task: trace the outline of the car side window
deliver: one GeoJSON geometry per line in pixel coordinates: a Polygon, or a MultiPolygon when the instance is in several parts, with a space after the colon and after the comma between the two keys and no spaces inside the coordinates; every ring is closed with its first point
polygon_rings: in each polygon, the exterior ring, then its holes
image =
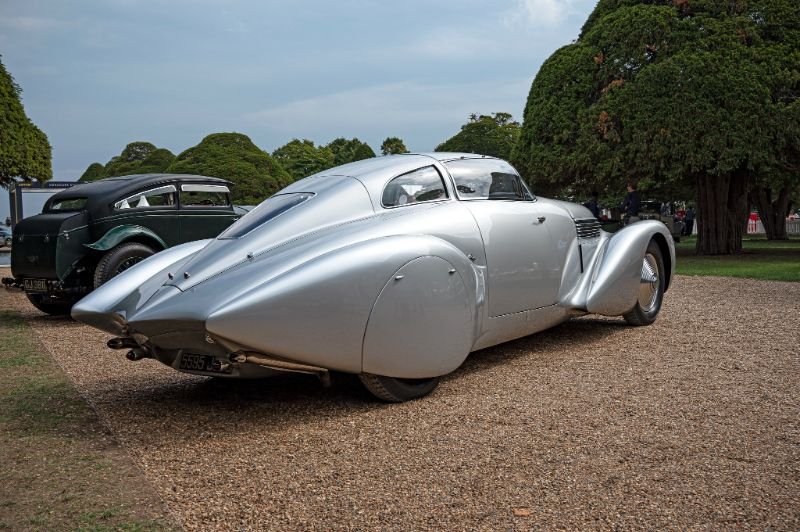
{"type": "Polygon", "coordinates": [[[442,177],[434,166],[428,166],[396,177],[389,182],[384,189],[382,196],[382,203],[384,207],[396,207],[416,203],[440,200],[448,197],[442,177]]]}
{"type": "Polygon", "coordinates": [[[458,198],[466,199],[533,201],[533,196],[513,167],[503,161],[495,159],[460,159],[444,163],[455,181],[458,198]]]}
{"type": "Polygon", "coordinates": [[[227,207],[231,205],[230,192],[226,186],[216,185],[192,184],[181,185],[181,194],[180,198],[182,207],[227,207]]]}
{"type": "Polygon", "coordinates": [[[175,205],[176,186],[172,185],[167,185],[137,193],[118,201],[114,205],[114,209],[119,210],[137,208],[146,208],[171,207],[175,205]]]}

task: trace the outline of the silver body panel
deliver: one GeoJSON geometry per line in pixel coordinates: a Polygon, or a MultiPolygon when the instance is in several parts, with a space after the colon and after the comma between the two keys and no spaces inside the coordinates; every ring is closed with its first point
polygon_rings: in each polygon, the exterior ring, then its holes
{"type": "MultiPolygon", "coordinates": [[[[226,361],[237,354],[254,354],[324,369],[418,379],[446,374],[457,368],[470,352],[540,331],[584,312],[618,316],[632,309],[636,301],[643,256],[653,238],[661,245],[669,279],[674,271],[675,249],[666,226],[656,221],[637,222],[612,235],[599,231],[579,234],[576,227],[592,216],[583,206],[539,198],[528,201],[459,200],[446,161],[481,157],[470,154],[423,154],[381,157],[344,165],[294,183],[277,194],[313,193],[312,197],[241,236],[189,243],[158,254],[117,276],[73,306],[73,318],[118,336],[134,338],[147,354],[177,369],[184,353],[207,354],[226,361]],[[381,199],[385,185],[395,177],[432,165],[442,175],[446,196],[430,201],[385,208],[381,199]]],[[[272,370],[255,371],[245,362],[228,367],[220,376],[242,377],[272,374],[272,370]]],[[[256,208],[238,222],[258,214],[256,208]]]]}

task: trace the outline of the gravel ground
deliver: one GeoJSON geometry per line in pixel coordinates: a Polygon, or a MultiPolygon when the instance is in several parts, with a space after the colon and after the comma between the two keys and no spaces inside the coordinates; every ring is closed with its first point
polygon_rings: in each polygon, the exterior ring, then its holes
{"type": "Polygon", "coordinates": [[[106,335],[73,322],[41,316],[18,294],[0,294],[1,305],[22,309],[47,347],[128,450],[174,514],[188,530],[332,529],[729,528],[800,529],[800,284],[705,277],[677,277],[656,325],[640,328],[625,327],[622,321],[584,317],[540,334],[475,353],[428,398],[393,406],[374,402],[351,377],[338,378],[331,389],[322,389],[313,377],[289,376],[266,381],[217,381],[183,375],[149,360],[133,363],[104,347],[106,335]]]}

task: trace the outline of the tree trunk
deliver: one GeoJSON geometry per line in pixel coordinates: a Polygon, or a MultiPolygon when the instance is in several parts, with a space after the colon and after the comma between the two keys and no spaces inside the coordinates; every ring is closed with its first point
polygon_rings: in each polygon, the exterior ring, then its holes
{"type": "Polygon", "coordinates": [[[787,240],[788,236],[786,230],[786,218],[789,213],[790,202],[788,186],[784,186],[778,191],[778,196],[773,202],[772,195],[772,189],[764,187],[757,187],[750,191],[749,197],[751,202],[756,205],[768,240],[787,240]]]}
{"type": "Polygon", "coordinates": [[[747,192],[748,190],[749,174],[745,168],[729,174],[718,176],[703,174],[696,176],[697,194],[697,213],[698,237],[696,247],[696,253],[707,255],[730,254],[742,252],[742,237],[746,230],[746,220],[748,212],[747,192]]]}

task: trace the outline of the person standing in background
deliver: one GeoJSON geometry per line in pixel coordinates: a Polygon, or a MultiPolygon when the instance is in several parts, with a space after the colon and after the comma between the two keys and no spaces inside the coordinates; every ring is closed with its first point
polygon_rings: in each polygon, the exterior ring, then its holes
{"type": "Polygon", "coordinates": [[[627,183],[627,193],[621,207],[624,224],[633,223],[640,220],[639,216],[640,204],[641,204],[640,197],[635,184],[632,182],[627,183]]]}
{"type": "Polygon", "coordinates": [[[598,191],[592,191],[590,200],[583,205],[588,208],[592,213],[595,218],[599,220],[600,219],[599,196],[598,191]]]}
{"type": "Polygon", "coordinates": [[[684,220],[685,224],[685,230],[684,234],[691,237],[693,229],[695,217],[695,212],[693,206],[689,206],[685,214],[684,220]]]}

